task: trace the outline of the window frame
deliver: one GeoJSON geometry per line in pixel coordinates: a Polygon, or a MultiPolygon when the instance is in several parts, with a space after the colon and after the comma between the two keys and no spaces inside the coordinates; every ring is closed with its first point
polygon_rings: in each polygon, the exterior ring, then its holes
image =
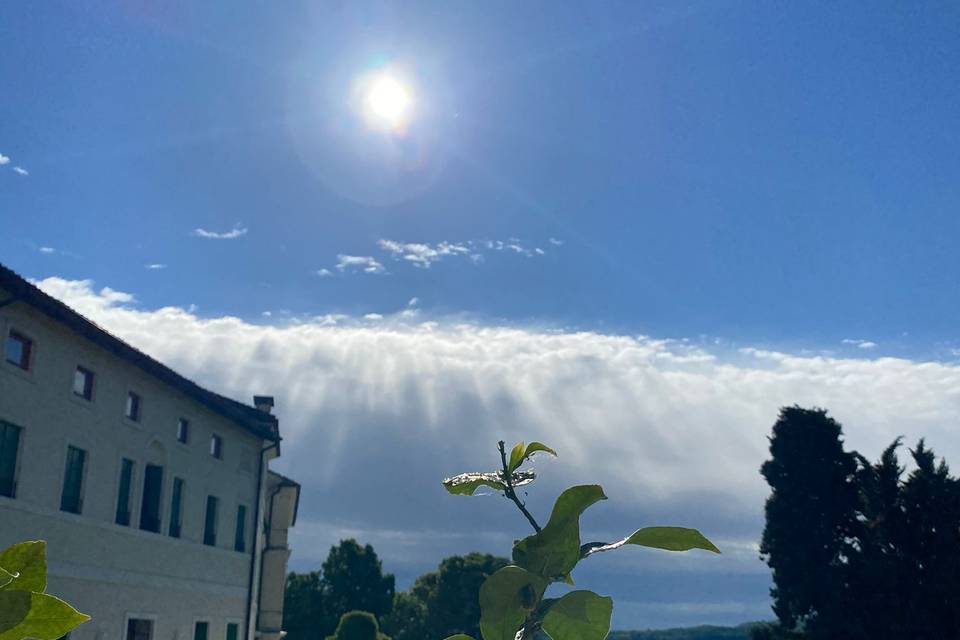
{"type": "Polygon", "coordinates": [[[92,370],[85,367],[77,363],[74,373],[71,391],[74,397],[84,400],[88,402],[93,402],[96,373],[92,370]],[[85,373],[83,392],[78,394],[77,387],[77,373],[85,373]]]}
{"type": "Polygon", "coordinates": [[[121,638],[124,640],[128,640],[127,636],[130,620],[146,620],[151,622],[151,627],[150,640],[155,640],[158,636],[158,615],[154,614],[131,612],[125,612],[124,617],[121,638]]]}
{"type": "Polygon", "coordinates": [[[25,372],[31,372],[33,368],[34,352],[35,340],[25,333],[16,328],[8,328],[6,337],[4,341],[4,359],[7,363],[12,365],[25,372]],[[20,363],[10,359],[8,355],[8,343],[14,339],[18,340],[23,345],[22,350],[20,363]]]}

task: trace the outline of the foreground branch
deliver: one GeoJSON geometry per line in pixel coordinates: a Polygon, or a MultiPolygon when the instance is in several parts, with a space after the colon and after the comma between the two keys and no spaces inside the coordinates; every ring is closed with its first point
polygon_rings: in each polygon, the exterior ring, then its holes
{"type": "Polygon", "coordinates": [[[502,462],[502,474],[505,486],[505,496],[516,504],[516,505],[532,526],[537,533],[541,532],[541,528],[522,502],[516,494],[513,483],[513,475],[508,466],[505,449],[505,444],[502,440],[498,442],[498,447],[502,462]]]}

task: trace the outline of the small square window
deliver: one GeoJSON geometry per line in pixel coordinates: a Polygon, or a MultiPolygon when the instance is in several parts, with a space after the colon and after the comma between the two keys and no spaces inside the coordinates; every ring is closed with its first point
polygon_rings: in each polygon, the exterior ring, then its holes
{"type": "Polygon", "coordinates": [[[89,401],[92,397],[94,378],[93,372],[79,365],[75,372],[73,384],[73,390],[74,394],[89,401]]]}
{"type": "Polygon", "coordinates": [[[189,427],[190,425],[188,420],[184,418],[179,418],[177,426],[177,433],[176,437],[178,442],[185,444],[187,444],[189,439],[189,427]]]}
{"type": "Polygon", "coordinates": [[[126,640],[152,640],[153,633],[153,621],[148,619],[143,619],[129,618],[127,624],[126,640]]]}
{"type": "Polygon", "coordinates": [[[222,459],[222,438],[216,434],[212,434],[210,441],[210,455],[218,459],[222,459]]]}
{"type": "Polygon", "coordinates": [[[141,399],[139,395],[133,392],[129,392],[127,398],[125,412],[125,416],[132,421],[140,421],[141,405],[141,399]]]}
{"type": "Polygon", "coordinates": [[[11,330],[6,341],[5,348],[5,354],[7,362],[15,365],[24,370],[29,370],[30,366],[30,360],[32,349],[32,341],[20,333],[11,330]]]}

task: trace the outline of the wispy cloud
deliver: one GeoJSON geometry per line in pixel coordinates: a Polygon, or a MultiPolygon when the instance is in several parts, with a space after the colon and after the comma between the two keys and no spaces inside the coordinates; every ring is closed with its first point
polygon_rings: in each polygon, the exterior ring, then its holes
{"type": "Polygon", "coordinates": [[[144,269],[151,270],[161,270],[167,268],[167,264],[157,263],[150,264],[146,264],[144,269]]]}
{"type": "Polygon", "coordinates": [[[459,242],[442,241],[437,243],[405,242],[388,239],[380,239],[377,244],[380,249],[388,253],[394,259],[408,262],[417,268],[428,268],[433,264],[449,257],[466,257],[476,264],[483,262],[485,252],[512,252],[526,257],[543,256],[546,252],[539,247],[529,248],[523,245],[517,237],[506,240],[470,240],[459,242]]]}
{"type": "Polygon", "coordinates": [[[14,166],[13,169],[14,172],[22,176],[27,176],[30,174],[27,170],[20,166],[14,166]]]}
{"type": "Polygon", "coordinates": [[[387,271],[381,263],[371,256],[359,256],[339,254],[336,269],[342,272],[348,271],[360,271],[370,274],[383,274],[387,271]]]}
{"type": "Polygon", "coordinates": [[[56,249],[52,247],[48,246],[42,246],[38,248],[38,252],[45,254],[52,254],[56,253],[56,249]]]}
{"type": "Polygon", "coordinates": [[[6,165],[10,162],[10,158],[0,153],[0,166],[6,165]]]}
{"type": "Polygon", "coordinates": [[[329,277],[333,275],[333,272],[326,268],[322,268],[320,269],[319,269],[315,272],[317,276],[324,277],[329,277]]]}
{"type": "Polygon", "coordinates": [[[872,341],[861,339],[844,339],[840,342],[843,344],[855,346],[860,349],[868,350],[876,348],[878,344],[872,341]]]}
{"type": "Polygon", "coordinates": [[[565,243],[563,242],[565,241],[551,237],[549,240],[550,244],[554,245],[555,246],[561,246],[565,243]]]}
{"type": "Polygon", "coordinates": [[[408,301],[407,306],[410,307],[415,307],[419,304],[420,300],[418,297],[413,297],[408,301]]]}
{"type": "Polygon", "coordinates": [[[223,232],[212,231],[201,228],[196,228],[192,233],[194,236],[208,239],[235,239],[243,236],[248,233],[248,229],[245,227],[235,227],[229,231],[223,232]]]}

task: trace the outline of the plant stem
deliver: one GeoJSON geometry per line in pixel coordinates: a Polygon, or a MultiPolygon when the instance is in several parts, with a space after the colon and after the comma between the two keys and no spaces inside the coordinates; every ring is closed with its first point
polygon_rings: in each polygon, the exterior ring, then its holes
{"type": "Polygon", "coordinates": [[[502,462],[502,474],[506,488],[504,493],[507,498],[513,501],[529,522],[537,533],[541,532],[541,528],[522,502],[517,496],[513,485],[512,474],[508,467],[505,449],[505,444],[502,440],[498,442],[498,447],[502,462]]]}

